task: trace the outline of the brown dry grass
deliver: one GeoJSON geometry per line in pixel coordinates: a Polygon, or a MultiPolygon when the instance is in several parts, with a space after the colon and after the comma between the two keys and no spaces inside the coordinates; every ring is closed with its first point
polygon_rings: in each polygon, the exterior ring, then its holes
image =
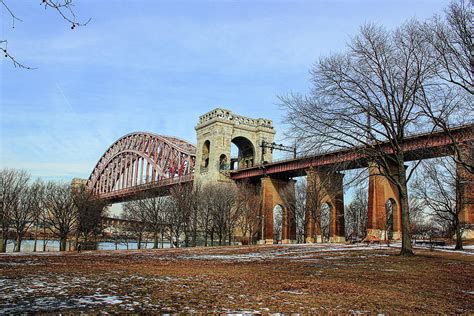
{"type": "Polygon", "coordinates": [[[474,313],[474,255],[449,252],[418,250],[415,257],[401,257],[397,255],[399,250],[375,247],[347,250],[345,246],[260,246],[256,247],[237,247],[126,251],[111,251],[56,254],[12,255],[0,256],[0,298],[0,311],[98,311],[119,312],[123,311],[212,312],[241,311],[297,313],[320,312],[346,313],[350,312],[393,313],[474,313]],[[101,297],[113,296],[113,301],[100,301],[101,297]],[[80,302],[85,297],[93,302],[80,302]]]}

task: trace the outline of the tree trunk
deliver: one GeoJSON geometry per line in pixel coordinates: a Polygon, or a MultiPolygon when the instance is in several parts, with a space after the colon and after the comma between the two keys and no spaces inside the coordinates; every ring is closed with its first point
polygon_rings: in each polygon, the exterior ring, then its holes
{"type": "MultiPolygon", "coordinates": [[[[402,246],[401,250],[400,255],[407,256],[414,255],[412,248],[410,233],[409,228],[409,210],[407,185],[406,176],[406,170],[403,162],[398,166],[398,177],[400,186],[399,189],[399,197],[401,205],[401,216],[402,242],[402,246]]],[[[398,160],[404,162],[402,158],[398,160]]]]}
{"type": "Polygon", "coordinates": [[[0,236],[0,253],[2,253],[6,252],[6,238],[5,240],[2,233],[2,236],[0,236]]]}
{"type": "Polygon", "coordinates": [[[153,249],[157,249],[158,247],[159,240],[158,239],[158,234],[155,230],[154,235],[154,242],[153,249]]]}
{"type": "Polygon", "coordinates": [[[17,233],[17,235],[15,249],[14,251],[16,252],[20,252],[22,240],[22,235],[19,233],[17,233]]]}
{"type": "Polygon", "coordinates": [[[67,240],[66,237],[60,237],[60,251],[66,251],[66,244],[67,240]]]}
{"type": "Polygon", "coordinates": [[[175,247],[178,248],[180,247],[179,240],[179,234],[177,234],[179,233],[175,234],[175,238],[176,236],[175,241],[175,247]]]}
{"type": "Polygon", "coordinates": [[[459,227],[459,223],[456,227],[456,243],[455,250],[463,250],[462,235],[461,229],[459,227]]]}
{"type": "Polygon", "coordinates": [[[46,252],[46,230],[44,222],[43,223],[43,252],[46,252]]]}
{"type": "Polygon", "coordinates": [[[185,245],[183,246],[188,247],[189,247],[189,232],[187,231],[187,227],[185,230],[185,234],[184,239],[185,245]]]}
{"type": "MultiPolygon", "coordinates": [[[[72,250],[77,250],[79,242],[79,234],[76,234],[75,241],[74,249],[72,250]]],[[[85,237],[84,244],[87,248],[87,234],[85,237]]]]}
{"type": "Polygon", "coordinates": [[[38,231],[38,224],[36,221],[35,226],[35,236],[33,248],[33,252],[36,252],[37,251],[37,247],[38,231]]]}
{"type": "Polygon", "coordinates": [[[138,238],[137,249],[141,249],[141,247],[142,235],[140,234],[139,233],[138,238]]]}
{"type": "Polygon", "coordinates": [[[192,247],[196,247],[197,239],[197,233],[196,220],[193,220],[193,224],[192,239],[192,247]]]}

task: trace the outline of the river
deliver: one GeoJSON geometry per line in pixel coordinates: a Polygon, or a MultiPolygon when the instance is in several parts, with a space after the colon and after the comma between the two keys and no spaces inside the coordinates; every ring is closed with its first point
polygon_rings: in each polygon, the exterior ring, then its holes
{"type": "MultiPolygon", "coordinates": [[[[97,250],[116,250],[137,249],[137,245],[138,243],[134,241],[130,241],[127,248],[127,243],[121,242],[122,243],[106,242],[97,242],[97,250]]],[[[33,252],[34,244],[34,240],[23,240],[21,246],[21,252],[33,252]]],[[[59,240],[46,240],[46,251],[59,251],[59,240]]],[[[14,240],[8,240],[6,252],[13,252],[15,244],[14,240]]],[[[141,242],[142,249],[153,249],[153,244],[152,240],[147,242],[141,242]]],[[[37,245],[36,247],[38,252],[43,252],[43,240],[37,240],[37,245]]],[[[163,248],[170,248],[170,244],[167,242],[163,242],[163,248]]],[[[68,243],[65,249],[69,249],[69,241],[68,243]]],[[[161,243],[158,244],[159,248],[161,248],[161,243]]]]}

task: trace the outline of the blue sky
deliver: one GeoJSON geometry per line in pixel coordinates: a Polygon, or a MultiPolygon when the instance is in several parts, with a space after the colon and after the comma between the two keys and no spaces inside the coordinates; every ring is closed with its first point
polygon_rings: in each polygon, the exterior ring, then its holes
{"type": "Polygon", "coordinates": [[[411,18],[424,19],[442,11],[448,2],[435,0],[419,1],[362,0],[358,1],[288,1],[237,1],[77,0],[75,9],[79,20],[93,19],[88,25],[74,30],[53,11],[42,8],[39,0],[4,0],[23,22],[17,22],[14,30],[9,15],[1,8],[1,39],[8,39],[10,52],[20,61],[38,69],[30,70],[15,69],[6,58],[1,60],[0,89],[1,143],[0,167],[24,168],[36,177],[69,181],[74,177],[87,178],[98,159],[115,140],[132,131],[148,131],[160,134],[178,136],[195,143],[194,127],[200,115],[216,107],[225,107],[243,116],[272,118],[281,139],[283,128],[283,111],[279,109],[277,95],[292,91],[304,92],[308,90],[309,69],[318,57],[343,49],[345,42],[358,31],[359,26],[366,22],[375,22],[393,28],[411,18]]]}

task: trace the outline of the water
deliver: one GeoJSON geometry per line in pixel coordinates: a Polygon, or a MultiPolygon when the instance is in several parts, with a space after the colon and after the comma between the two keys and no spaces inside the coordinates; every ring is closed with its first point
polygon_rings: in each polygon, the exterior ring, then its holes
{"type": "MultiPolygon", "coordinates": [[[[128,248],[126,243],[119,243],[115,244],[114,242],[97,242],[97,250],[124,250],[129,249],[130,250],[137,249],[138,243],[130,241],[128,244],[128,248]]],[[[21,246],[21,252],[33,252],[34,244],[34,240],[23,240],[21,246]]],[[[46,251],[59,251],[59,240],[46,240],[46,251]]],[[[6,252],[13,252],[15,244],[14,240],[8,240],[6,252]]],[[[153,249],[153,241],[146,243],[142,241],[142,249],[153,249]]],[[[37,244],[36,248],[38,252],[43,252],[43,240],[37,240],[37,244]]],[[[164,241],[163,248],[170,248],[170,244],[164,241]]],[[[69,249],[69,241],[66,246],[66,249],[69,249]]],[[[161,248],[161,241],[157,247],[161,248]]]]}

